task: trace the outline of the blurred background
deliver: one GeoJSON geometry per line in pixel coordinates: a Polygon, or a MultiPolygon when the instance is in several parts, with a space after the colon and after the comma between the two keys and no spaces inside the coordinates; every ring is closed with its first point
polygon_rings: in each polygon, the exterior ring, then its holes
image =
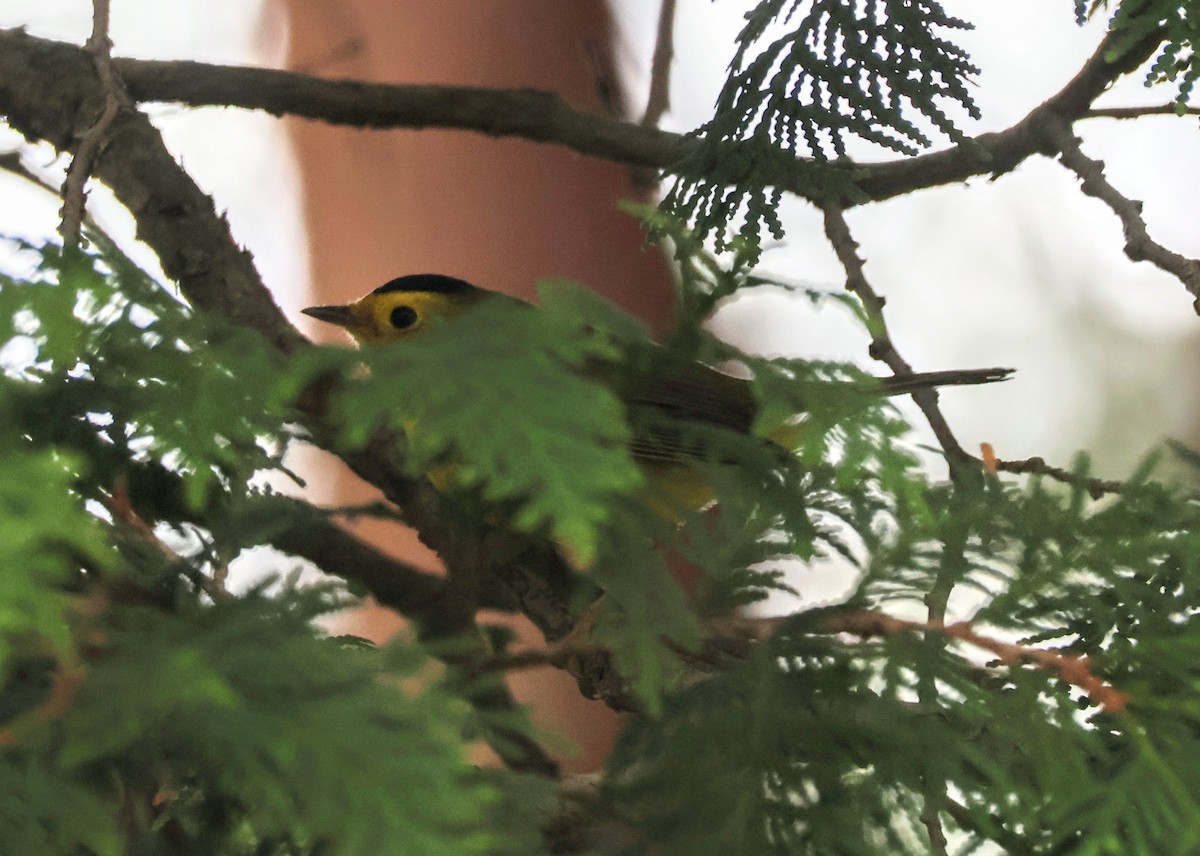
{"type": "MultiPolygon", "coordinates": [[[[944,392],[944,409],[965,447],[989,441],[1004,459],[1039,455],[1064,466],[1081,447],[1093,451],[1097,475],[1120,478],[1165,437],[1196,442],[1199,341],[1189,297],[1180,282],[1123,256],[1120,224],[1107,208],[1079,192],[1076,178],[1051,161],[1036,157],[995,182],[982,178],[855,210],[848,215],[874,287],[888,298],[888,317],[898,349],[920,370],[989,366],[1015,366],[1017,377],[1002,386],[944,392]]],[[[360,131],[225,109],[147,105],[147,109],[186,168],[215,199],[281,304],[304,330],[332,342],[337,336],[296,313],[304,305],[347,301],[402,273],[441,272],[528,297],[541,277],[580,279],[662,328],[669,316],[670,268],[615,202],[653,198],[626,169],[549,146],[451,131],[360,131]]],[[[660,4],[643,0],[284,0],[113,0],[112,33],[117,55],[258,65],[361,80],[553,89],[575,108],[637,121],[644,110],[660,4]]],[[[976,24],[974,32],[953,35],[981,68],[975,92],[984,117],[961,125],[970,134],[1007,127],[1067,82],[1102,37],[1103,21],[1077,27],[1071,2],[946,0],[947,10],[976,24]]],[[[1143,201],[1152,237],[1188,257],[1200,256],[1196,211],[1200,188],[1196,119],[1166,116],[1127,122],[1093,118],[1078,125],[1087,154],[1105,160],[1109,178],[1126,195],[1143,201]]],[[[756,354],[852,360],[871,370],[863,334],[835,309],[816,311],[806,299],[764,289],[723,306],[712,322],[719,335],[756,354]]],[[[677,9],[669,106],[662,127],[685,132],[707,121],[732,53],[748,0],[690,1],[677,9]]],[[[599,705],[581,700],[571,680],[543,671],[520,679],[518,694],[536,704],[541,721],[567,731],[581,747],[571,766],[587,770],[597,765],[615,723],[599,705]]],[[[785,281],[835,289],[844,282],[814,209],[794,199],[782,205],[788,239],[764,253],[762,268],[785,281]]],[[[88,0],[2,0],[0,25],[81,44],[91,29],[88,0]]],[[[50,194],[0,171],[0,234],[41,241],[55,234],[59,202],[50,194]]],[[[372,496],[334,461],[314,458],[297,462],[320,502],[356,503],[372,496]]],[[[844,568],[798,570],[797,584],[808,603],[832,598],[846,585],[844,568]]],[[[48,147],[32,147],[0,128],[0,151],[20,150],[25,163],[58,182],[64,165],[48,147]]],[[[1106,107],[1166,103],[1173,89],[1146,90],[1136,75],[1101,97],[1106,107]]],[[[132,220],[98,188],[90,198],[96,219],[132,246],[132,220]]],[[[367,527],[376,542],[432,569],[437,564],[410,535],[367,527]]],[[[378,612],[354,617],[353,631],[381,640],[396,629],[394,618],[378,612]]],[[[247,573],[286,569],[279,558],[259,556],[246,564],[247,573]]],[[[891,157],[863,146],[851,152],[867,161],[891,157]]],[[[136,256],[152,271],[157,265],[144,247],[136,256]]]]}

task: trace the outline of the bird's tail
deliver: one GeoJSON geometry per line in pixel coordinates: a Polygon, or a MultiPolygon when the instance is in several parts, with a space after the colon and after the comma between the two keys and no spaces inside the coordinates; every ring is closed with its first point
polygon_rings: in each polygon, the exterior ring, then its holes
{"type": "Polygon", "coordinates": [[[879,390],[888,395],[899,395],[936,387],[958,385],[975,385],[1006,381],[1013,373],[1015,369],[1005,368],[989,368],[917,373],[881,378],[879,390]]]}
{"type": "MultiPolygon", "coordinates": [[[[1007,380],[1016,370],[1005,368],[990,368],[917,373],[875,379],[875,384],[853,384],[853,388],[864,392],[869,395],[899,395],[941,386],[986,384],[1007,380]]],[[[781,452],[788,452],[797,448],[804,436],[811,428],[809,421],[797,418],[781,424],[768,433],[767,439],[770,444],[779,448],[781,452]]]]}

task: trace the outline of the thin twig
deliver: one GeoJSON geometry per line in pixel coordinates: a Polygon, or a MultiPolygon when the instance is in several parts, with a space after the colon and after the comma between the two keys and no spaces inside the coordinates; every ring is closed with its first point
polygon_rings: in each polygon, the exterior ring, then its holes
{"type": "Polygon", "coordinates": [[[1034,850],[1027,841],[1001,826],[998,819],[992,818],[992,824],[986,827],[976,820],[969,808],[947,797],[943,807],[947,814],[964,830],[972,832],[981,837],[989,839],[1000,845],[1009,856],[1032,856],[1034,850]]]}
{"type": "Polygon", "coordinates": [[[655,48],[652,60],[650,82],[646,107],[640,123],[643,127],[656,127],[670,107],[670,73],[673,60],[674,24],[676,13],[676,0],[661,0],[655,48]]]}
{"type": "Polygon", "coordinates": [[[1180,112],[1174,103],[1169,104],[1139,107],[1092,108],[1082,115],[1081,119],[1108,118],[1122,120],[1134,119],[1147,116],[1179,116],[1183,115],[1200,116],[1200,107],[1187,106],[1180,112]]]}
{"type": "Polygon", "coordinates": [[[1159,244],[1150,237],[1142,212],[1143,202],[1125,197],[1104,176],[1104,162],[1086,156],[1081,148],[1079,139],[1068,125],[1060,124],[1050,127],[1054,141],[1060,152],[1059,161],[1080,178],[1082,192],[1103,202],[1120,218],[1125,238],[1124,252],[1132,261],[1147,261],[1179,279],[1194,299],[1193,308],[1200,315],[1200,260],[1190,259],[1159,244]]]}
{"type": "MultiPolygon", "coordinates": [[[[142,517],[134,508],[124,478],[119,478],[113,486],[107,498],[103,500],[103,504],[115,521],[122,524],[153,548],[170,564],[193,567],[193,563],[184,558],[162,540],[154,530],[153,525],[142,517]]],[[[215,602],[228,601],[234,596],[224,586],[227,575],[219,564],[211,577],[198,570],[193,579],[197,586],[215,602]]]]}
{"type": "Polygon", "coordinates": [[[94,162],[112,124],[123,107],[132,106],[115,71],[111,55],[112,44],[109,35],[109,0],[93,0],[93,30],[83,49],[90,55],[105,96],[104,107],[99,117],[81,136],[70,164],[62,188],[63,203],[60,228],[64,249],[70,250],[78,246],[86,201],[85,185],[91,173],[94,162]]]}
{"type": "Polygon", "coordinates": [[[924,808],[920,816],[920,821],[927,831],[933,853],[937,856],[948,856],[948,843],[941,822],[939,814],[942,806],[942,799],[934,799],[926,793],[924,808]]]}
{"type": "Polygon", "coordinates": [[[513,653],[500,654],[477,661],[471,665],[472,672],[479,675],[500,672],[509,673],[547,667],[567,669],[572,659],[589,657],[601,650],[598,646],[586,644],[577,644],[572,641],[565,640],[540,649],[531,649],[513,653]]]}
{"type": "MultiPolygon", "coordinates": [[[[821,626],[825,632],[856,636],[860,638],[885,637],[905,633],[935,634],[993,653],[1004,666],[1025,663],[1051,673],[1067,683],[1083,690],[1093,702],[1112,713],[1121,713],[1131,700],[1129,695],[1106,684],[1091,672],[1089,658],[1063,654],[1057,651],[1004,642],[979,633],[967,621],[948,624],[936,621],[918,621],[898,618],[878,610],[869,609],[836,614],[824,619],[821,626]]],[[[750,645],[760,644],[771,638],[786,621],[786,617],[749,618],[740,616],[734,624],[710,624],[709,629],[718,629],[718,635],[707,640],[706,645],[726,651],[738,651],[737,656],[747,656],[750,645]]]]}
{"type": "MultiPolygon", "coordinates": [[[[846,289],[857,296],[862,302],[867,315],[868,329],[872,339],[869,351],[871,357],[884,363],[899,377],[914,374],[914,369],[897,350],[890,336],[884,315],[885,299],[874,290],[865,275],[865,262],[858,254],[859,246],[851,234],[842,209],[839,205],[831,203],[824,207],[825,232],[846,273],[846,289]]],[[[962,448],[939,407],[936,388],[913,390],[912,398],[924,415],[946,456],[951,479],[957,482],[971,469],[977,469],[979,462],[962,448]]]]}
{"type": "Polygon", "coordinates": [[[1105,683],[1091,672],[1089,661],[1086,657],[1063,654],[1057,651],[1024,646],[1000,641],[976,632],[968,621],[944,625],[900,619],[875,610],[864,610],[832,617],[825,622],[825,629],[835,633],[846,633],[861,637],[887,636],[905,632],[939,633],[955,640],[992,653],[1005,665],[1024,663],[1052,673],[1065,682],[1082,690],[1095,703],[1110,713],[1121,713],[1128,705],[1131,699],[1128,695],[1105,683]]]}
{"type": "MultiPolygon", "coordinates": [[[[959,581],[965,577],[967,562],[965,556],[971,528],[969,515],[952,515],[952,522],[946,527],[943,537],[944,542],[937,574],[924,598],[927,611],[927,625],[937,627],[944,625],[950,598],[959,581]]],[[[947,797],[945,783],[937,776],[930,776],[925,779],[923,790],[923,807],[920,819],[926,830],[934,853],[947,856],[948,846],[941,818],[941,812],[947,797]]],[[[918,699],[930,710],[941,709],[941,690],[932,671],[925,670],[918,675],[917,685],[918,699]]],[[[948,643],[947,637],[936,634],[926,634],[923,643],[931,651],[930,661],[936,661],[948,643]]],[[[951,499],[952,507],[962,503],[963,493],[956,489],[951,499]]]]}
{"type": "Polygon", "coordinates": [[[1033,474],[1040,475],[1071,485],[1082,484],[1092,498],[1097,500],[1108,494],[1119,494],[1124,488],[1124,483],[1120,481],[1081,477],[1063,468],[1050,465],[1041,456],[1018,460],[995,460],[994,465],[996,470],[1015,474],[1033,474]]]}
{"type": "Polygon", "coordinates": [[[47,192],[55,198],[61,198],[61,186],[47,176],[32,169],[23,161],[19,152],[13,151],[0,155],[0,169],[5,171],[30,183],[39,189],[47,192]]]}

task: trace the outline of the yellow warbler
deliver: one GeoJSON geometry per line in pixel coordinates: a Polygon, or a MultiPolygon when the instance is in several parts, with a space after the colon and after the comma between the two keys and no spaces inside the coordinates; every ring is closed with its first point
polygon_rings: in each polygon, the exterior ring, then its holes
{"type": "MultiPolygon", "coordinates": [[[[658,510],[675,517],[677,511],[699,508],[712,499],[712,489],[696,469],[685,464],[705,459],[709,452],[700,432],[686,430],[686,426],[714,427],[749,436],[759,408],[750,383],[698,362],[672,359],[666,350],[647,342],[629,344],[655,348],[660,357],[641,361],[635,373],[611,363],[589,363],[588,374],[611,388],[626,406],[634,433],[629,452],[644,470],[650,490],[649,500],[658,510]]],[[[452,323],[456,316],[487,300],[517,300],[455,278],[432,273],[397,277],[350,304],[309,307],[301,311],[310,316],[343,328],[360,343],[383,343],[414,338],[435,318],[452,323]]],[[[870,391],[885,395],[905,393],[934,386],[986,383],[1006,379],[1010,369],[987,369],[928,373],[883,379],[870,391]]],[[[430,473],[434,485],[444,490],[449,472],[430,473]]],[[[770,438],[780,446],[789,446],[788,427],[770,438]]]]}

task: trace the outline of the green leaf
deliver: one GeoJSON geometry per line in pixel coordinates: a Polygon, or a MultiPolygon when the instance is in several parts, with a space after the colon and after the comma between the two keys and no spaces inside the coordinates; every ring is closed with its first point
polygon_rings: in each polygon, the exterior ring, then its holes
{"type": "Polygon", "coordinates": [[[32,761],[0,757],[0,791],[7,796],[0,803],[0,836],[5,852],[46,856],[77,856],[83,847],[97,856],[116,856],[124,852],[112,805],[97,794],[62,776],[61,771],[48,768],[32,761]]]}
{"type": "Polygon", "coordinates": [[[703,635],[698,617],[683,589],[669,571],[661,553],[652,549],[648,536],[655,530],[663,531],[666,527],[636,508],[625,508],[624,519],[619,520],[602,543],[593,574],[606,593],[596,606],[597,612],[589,639],[612,651],[620,675],[629,681],[630,688],[653,717],[661,712],[663,698],[680,675],[681,667],[678,650],[693,650],[699,647],[703,635]]]}
{"type": "MultiPolygon", "coordinates": [[[[80,561],[92,564],[93,571],[110,567],[114,557],[105,540],[98,520],[86,511],[69,489],[79,462],[68,457],[10,448],[3,452],[4,477],[0,479],[0,565],[5,575],[0,590],[0,664],[7,660],[16,641],[32,635],[63,651],[71,644],[67,620],[71,601],[66,585],[76,577],[80,561]]],[[[4,383],[0,380],[0,421],[4,412],[4,383]]],[[[28,646],[28,638],[19,643],[28,646]]]]}
{"type": "Polygon", "coordinates": [[[966,52],[943,36],[943,31],[971,29],[971,24],[949,15],[937,0],[873,0],[864,4],[847,4],[841,0],[761,0],[749,13],[712,119],[696,132],[700,143],[685,161],[672,169],[679,177],[663,201],[664,208],[693,224],[701,235],[714,237],[719,250],[729,245],[726,226],[740,220],[739,237],[753,244],[752,261],[764,227],[777,240],[783,237],[783,225],[777,212],[784,188],[812,199],[857,199],[853,171],[838,162],[848,158],[847,140],[854,137],[909,156],[932,142],[907,114],[916,113],[956,143],[966,139],[946,110],[956,106],[977,120],[981,115],[971,93],[970,78],[979,73],[966,52]],[[812,161],[797,160],[801,154],[811,155],[812,161]]]}
{"type": "Polygon", "coordinates": [[[490,842],[481,825],[485,808],[496,797],[491,787],[477,779],[464,756],[461,734],[468,707],[416,675],[425,658],[406,658],[414,665],[409,673],[384,671],[380,652],[319,637],[309,623],[314,614],[343,606],[346,600],[320,589],[308,592],[286,591],[271,600],[255,594],[176,617],[146,610],[113,610],[103,656],[91,666],[64,719],[63,769],[80,775],[97,767],[123,771],[129,787],[164,768],[186,774],[207,800],[233,806],[259,840],[283,837],[304,845],[327,840],[336,852],[357,856],[384,854],[482,854],[490,842]]]}
{"type": "Polygon", "coordinates": [[[608,518],[610,502],[637,489],[643,479],[625,447],[630,435],[622,404],[610,389],[587,376],[591,360],[611,361],[618,356],[611,336],[593,327],[595,303],[587,309],[565,300],[542,312],[515,301],[496,298],[421,334],[420,338],[362,352],[369,374],[346,382],[336,405],[349,441],[361,441],[379,423],[409,431],[408,466],[414,473],[430,470],[453,487],[474,493],[490,510],[509,509],[507,520],[518,531],[546,533],[565,547],[584,567],[594,558],[599,530],[608,518]]]}

